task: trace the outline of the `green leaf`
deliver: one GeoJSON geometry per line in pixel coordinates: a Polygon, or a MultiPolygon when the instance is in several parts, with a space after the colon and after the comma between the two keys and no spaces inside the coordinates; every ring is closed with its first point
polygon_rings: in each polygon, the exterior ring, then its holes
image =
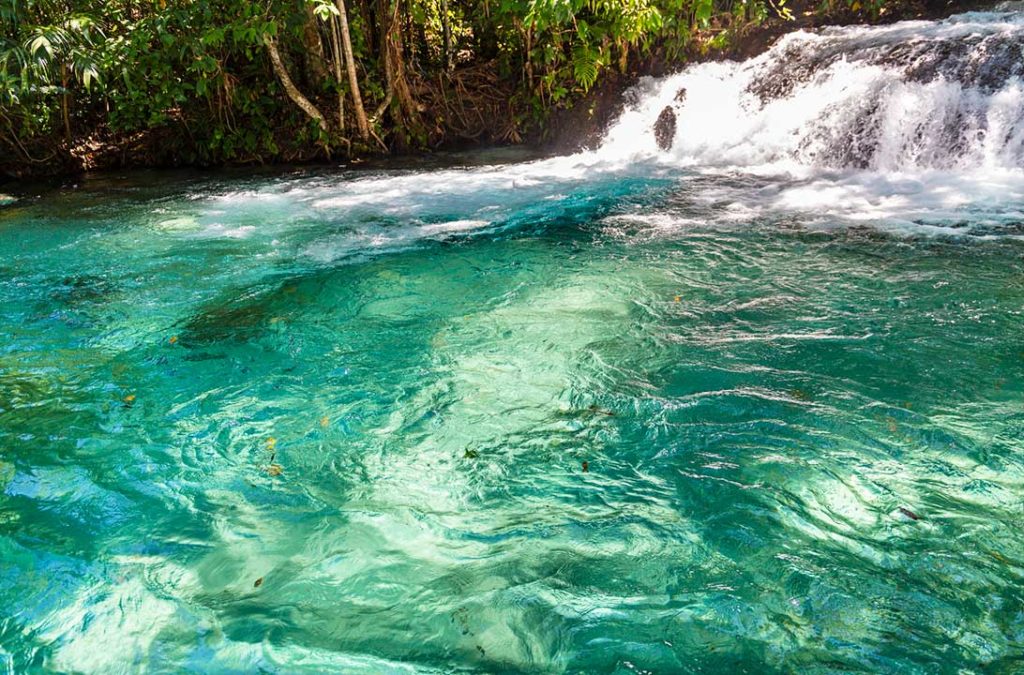
{"type": "Polygon", "coordinates": [[[574,79],[586,90],[593,86],[597,79],[602,63],[599,52],[591,49],[585,46],[577,46],[573,51],[573,55],[572,66],[574,79]]]}

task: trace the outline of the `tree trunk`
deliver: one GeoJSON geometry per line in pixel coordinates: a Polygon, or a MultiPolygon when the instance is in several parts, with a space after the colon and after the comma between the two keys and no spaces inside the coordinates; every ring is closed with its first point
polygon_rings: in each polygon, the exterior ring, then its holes
{"type": "Polygon", "coordinates": [[[271,59],[275,73],[280,80],[291,100],[311,118],[315,120],[324,132],[328,132],[328,126],[325,118],[315,105],[306,98],[296,87],[291,79],[278,51],[276,44],[270,35],[264,33],[263,40],[271,59]]]}
{"type": "Polygon", "coordinates": [[[378,23],[375,9],[372,0],[357,0],[358,8],[358,13],[363,23],[362,37],[368,54],[379,54],[378,35],[378,23]]]}
{"type": "Polygon", "coordinates": [[[66,140],[70,147],[72,136],[70,120],[70,106],[68,86],[68,75],[66,65],[61,64],[61,69],[62,87],[63,91],[61,100],[62,116],[66,140]]]}
{"type": "Polygon", "coordinates": [[[318,20],[313,10],[312,4],[304,1],[306,12],[306,20],[303,26],[303,40],[305,48],[304,58],[313,84],[319,88],[328,78],[328,73],[325,64],[325,56],[323,46],[318,28],[318,20]]]}
{"type": "Polygon", "coordinates": [[[353,52],[346,10],[344,0],[335,0],[339,15],[342,43],[350,87],[353,100],[353,105],[360,137],[364,141],[369,139],[370,131],[360,91],[353,52]]]}
{"type": "Polygon", "coordinates": [[[339,128],[345,133],[344,96],[344,89],[342,86],[342,65],[344,60],[341,45],[339,21],[337,16],[332,16],[330,25],[331,29],[330,33],[332,50],[334,55],[333,62],[334,75],[338,88],[339,128]]]}
{"type": "Polygon", "coordinates": [[[411,11],[406,11],[403,29],[404,33],[403,44],[407,63],[410,63],[414,69],[418,67],[419,60],[419,56],[416,51],[414,32],[414,24],[412,18],[411,11]]]}
{"type": "Polygon", "coordinates": [[[445,70],[451,71],[453,65],[452,40],[448,0],[440,0],[440,9],[442,26],[443,42],[443,62],[445,70]]]}
{"type": "Polygon", "coordinates": [[[382,26],[383,55],[386,79],[389,92],[398,102],[400,114],[399,121],[411,130],[417,130],[419,126],[419,111],[410,89],[406,75],[403,53],[401,23],[399,19],[399,0],[381,0],[385,10],[382,26]]]}

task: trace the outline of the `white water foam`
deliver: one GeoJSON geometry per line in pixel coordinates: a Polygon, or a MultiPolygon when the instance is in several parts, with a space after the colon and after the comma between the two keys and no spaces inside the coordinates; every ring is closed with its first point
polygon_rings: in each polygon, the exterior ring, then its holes
{"type": "Polygon", "coordinates": [[[1024,59],[1024,13],[965,14],[940,22],[905,22],[883,27],[853,27],[790,33],[762,56],[742,63],[702,63],[660,80],[646,79],[633,94],[635,101],[611,128],[598,153],[605,158],[652,157],[677,165],[853,168],[886,171],[1020,169],[1024,164],[1024,59]],[[677,119],[671,149],[659,150],[653,132],[656,120],[667,109],[677,119]]]}
{"type": "Polygon", "coordinates": [[[917,234],[1021,235],[1024,183],[1024,10],[963,14],[939,22],[913,21],[878,27],[846,27],[788,34],[763,55],[748,61],[698,64],[662,79],[647,78],[628,94],[630,100],[597,149],[569,156],[507,165],[282,181],[273,187],[226,193],[207,202],[211,211],[198,217],[205,235],[286,240],[282,229],[314,229],[319,233],[296,248],[305,258],[326,264],[348,256],[405,248],[422,239],[438,239],[486,230],[544,203],[554,208],[579,193],[597,194],[624,178],[676,178],[686,196],[685,213],[660,214],[661,222],[734,224],[781,217],[810,227],[864,225],[917,234]],[[655,137],[655,123],[668,110],[676,121],[670,149],[661,149],[655,137]],[[323,233],[325,222],[339,227],[323,233]]]}

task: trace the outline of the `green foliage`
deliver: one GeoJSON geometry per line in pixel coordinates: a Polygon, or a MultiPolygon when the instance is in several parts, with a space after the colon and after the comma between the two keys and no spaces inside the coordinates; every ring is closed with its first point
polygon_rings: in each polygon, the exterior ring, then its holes
{"type": "Polygon", "coordinates": [[[332,16],[339,16],[340,12],[335,4],[329,0],[308,0],[313,9],[315,15],[321,20],[326,21],[332,16]]]}
{"type": "Polygon", "coordinates": [[[603,65],[601,53],[584,43],[576,46],[573,50],[572,60],[573,74],[575,80],[585,89],[589,89],[596,81],[598,77],[600,67],[603,65]]]}
{"type": "MultiPolygon", "coordinates": [[[[256,161],[281,155],[284,145],[293,148],[347,147],[353,132],[351,88],[338,53],[339,0],[45,0],[0,0],[0,153],[28,157],[28,146],[54,147],[100,128],[123,135],[154,128],[167,129],[167,155],[186,162],[256,161]],[[273,36],[295,86],[323,112],[330,131],[324,131],[290,99],[268,56],[264,36],[273,36]]],[[[725,47],[734,28],[789,15],[783,0],[367,0],[345,0],[358,81],[368,113],[382,111],[374,120],[379,136],[417,145],[429,142],[423,128],[410,123],[417,110],[390,81],[396,68],[384,56],[386,40],[399,44],[398,57],[409,81],[443,88],[451,67],[492,65],[518,88],[517,105],[540,117],[553,105],[567,104],[595,85],[607,69],[625,70],[656,47],[664,58],[680,58],[697,39],[702,46],[725,47]]],[[[827,0],[876,16],[887,0],[827,0]]],[[[455,117],[447,110],[434,113],[438,121],[455,117]]],[[[459,90],[458,96],[473,96],[473,91],[459,90]]]]}

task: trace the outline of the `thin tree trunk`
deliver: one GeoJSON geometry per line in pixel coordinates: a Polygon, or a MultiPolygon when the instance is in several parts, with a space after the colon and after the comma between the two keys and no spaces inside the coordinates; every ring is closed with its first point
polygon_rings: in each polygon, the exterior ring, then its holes
{"type": "Polygon", "coordinates": [[[365,141],[369,139],[370,131],[360,91],[352,47],[346,10],[344,0],[335,0],[339,15],[342,43],[353,103],[358,128],[361,139],[365,141]]]}
{"type": "Polygon", "coordinates": [[[299,91],[291,79],[278,51],[276,44],[270,35],[266,34],[263,37],[264,43],[269,53],[274,70],[292,101],[310,117],[315,120],[324,132],[328,132],[328,126],[326,120],[318,108],[299,91]]]}
{"type": "Polygon", "coordinates": [[[452,54],[452,38],[450,21],[448,0],[440,0],[440,8],[443,38],[443,48],[444,56],[443,61],[445,70],[451,71],[453,65],[452,54]]]}
{"type": "Polygon", "coordinates": [[[417,51],[420,56],[420,64],[425,68],[429,69],[432,65],[431,55],[428,41],[426,35],[424,23],[418,23],[416,26],[416,37],[417,51]]]}
{"type": "Polygon", "coordinates": [[[303,39],[305,47],[305,60],[314,84],[319,87],[329,78],[325,65],[325,56],[323,46],[318,28],[318,20],[314,12],[312,4],[308,2],[304,2],[306,13],[306,20],[303,26],[303,39]]]}
{"type": "Polygon", "coordinates": [[[524,32],[525,54],[525,60],[524,58],[527,80],[531,92],[534,88],[534,75],[532,55],[532,28],[526,28],[524,32]]]}
{"type": "Polygon", "coordinates": [[[357,0],[358,8],[358,13],[362,20],[363,24],[362,36],[364,41],[364,45],[368,54],[379,54],[378,33],[378,22],[374,6],[372,0],[357,0]]]}
{"type": "Polygon", "coordinates": [[[66,139],[70,146],[72,138],[70,119],[70,106],[68,88],[67,66],[63,64],[61,66],[61,73],[63,93],[61,101],[62,115],[66,139]]]}
{"type": "Polygon", "coordinates": [[[338,87],[339,127],[344,134],[345,128],[344,101],[344,90],[342,86],[342,64],[344,59],[341,47],[339,21],[337,16],[333,16],[331,22],[331,45],[334,56],[333,63],[334,74],[338,87]]]}
{"type": "Polygon", "coordinates": [[[399,20],[399,0],[382,0],[386,13],[383,25],[383,53],[386,79],[389,91],[397,100],[405,126],[414,129],[419,126],[419,112],[407,80],[403,55],[401,24],[399,20]]]}
{"type": "Polygon", "coordinates": [[[411,64],[415,69],[419,61],[419,55],[416,53],[414,35],[414,27],[412,19],[411,12],[406,11],[403,29],[404,33],[403,43],[407,62],[411,64]]]}

